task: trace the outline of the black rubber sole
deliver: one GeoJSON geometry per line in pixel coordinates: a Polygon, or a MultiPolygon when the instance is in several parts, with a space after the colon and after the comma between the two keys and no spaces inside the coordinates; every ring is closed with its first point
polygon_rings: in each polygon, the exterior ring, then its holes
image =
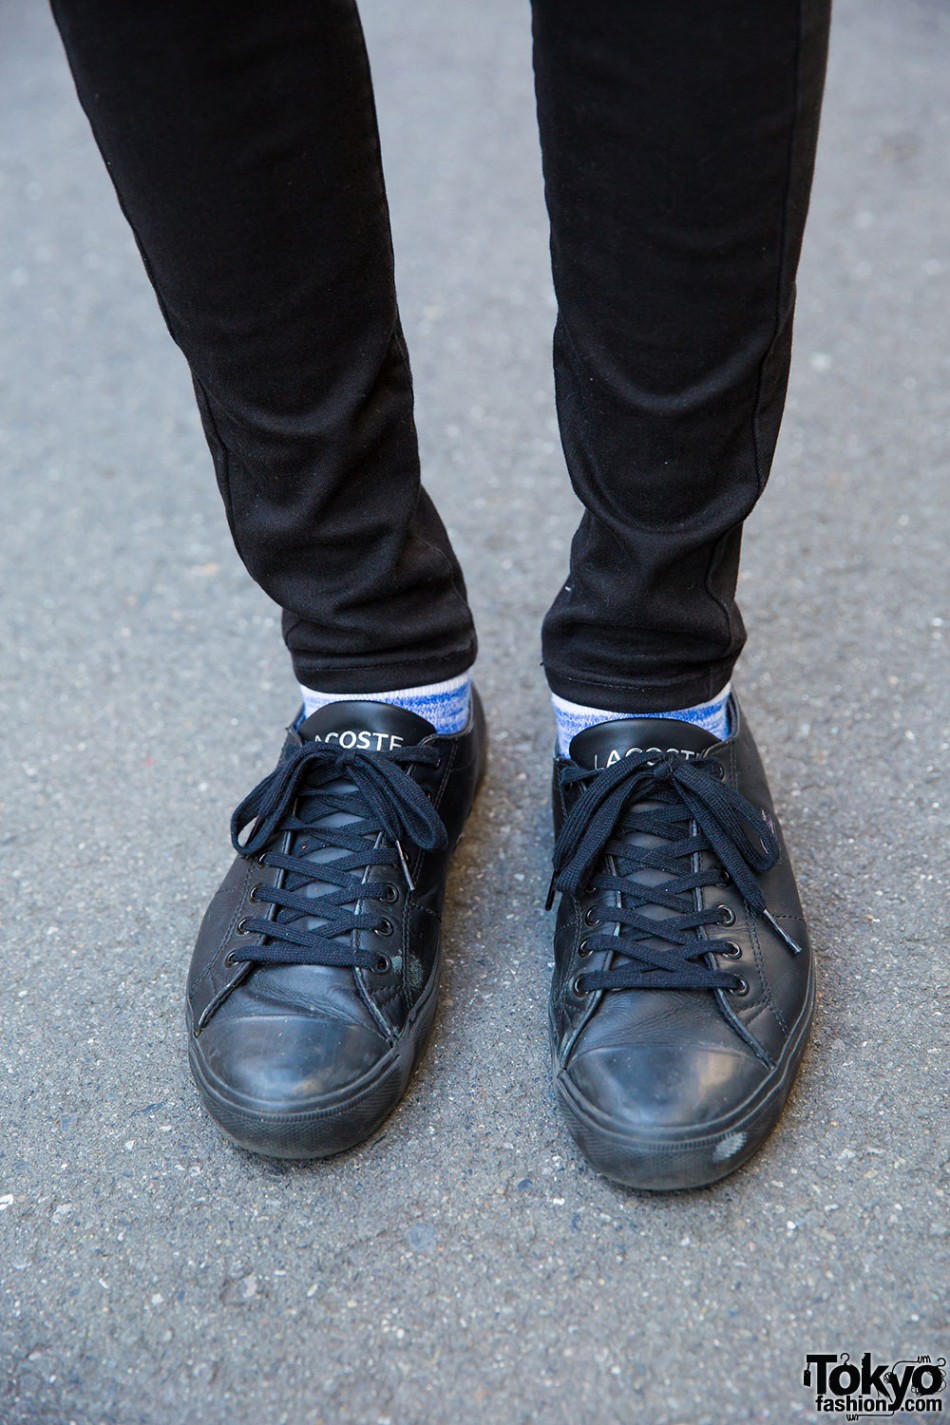
{"type": "Polygon", "coordinates": [[[637,1136],[605,1122],[581,1099],[555,1060],[555,1086],[560,1106],[575,1142],[595,1170],[619,1185],[645,1191],[676,1191],[710,1186],[744,1165],[759,1149],[778,1122],[804,1054],[814,1012],[815,982],[812,968],[806,1002],[773,1079],[760,1094],[717,1125],[715,1131],[692,1135],[687,1132],[637,1136]]]}

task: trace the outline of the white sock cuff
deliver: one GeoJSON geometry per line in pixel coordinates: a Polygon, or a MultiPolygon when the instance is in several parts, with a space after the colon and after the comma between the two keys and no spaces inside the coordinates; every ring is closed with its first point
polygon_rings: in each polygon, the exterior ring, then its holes
{"type": "Polygon", "coordinates": [[[561,755],[566,757],[572,739],[579,732],[603,722],[632,717],[641,718],[666,718],[686,721],[703,727],[721,737],[728,735],[728,722],[726,707],[731,691],[730,680],[717,695],[703,703],[679,710],[656,713],[645,713],[633,710],[623,713],[589,707],[572,702],[552,692],[551,697],[557,723],[558,747],[561,755]]]}
{"type": "Polygon", "coordinates": [[[356,700],[379,702],[403,707],[430,722],[438,731],[446,734],[463,731],[469,716],[472,675],[470,671],[444,681],[389,691],[352,693],[327,693],[300,685],[305,718],[334,702],[356,700]]]}

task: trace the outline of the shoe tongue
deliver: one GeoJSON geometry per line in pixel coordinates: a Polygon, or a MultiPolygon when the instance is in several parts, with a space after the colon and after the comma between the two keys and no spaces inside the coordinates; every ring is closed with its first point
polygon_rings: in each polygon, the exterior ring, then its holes
{"type": "Polygon", "coordinates": [[[302,740],[320,742],[346,750],[356,750],[388,752],[404,746],[414,746],[437,731],[428,721],[399,706],[367,700],[348,700],[330,703],[312,714],[297,730],[302,740]]]}
{"type": "MultiPolygon", "coordinates": [[[[404,746],[414,746],[436,731],[426,720],[400,707],[368,700],[345,700],[329,704],[308,717],[296,731],[304,742],[318,742],[347,751],[389,752],[404,746]]],[[[302,857],[314,866],[326,865],[351,854],[346,848],[322,844],[320,829],[332,832],[348,826],[365,814],[365,807],[359,804],[353,813],[337,807],[309,822],[317,834],[315,846],[302,857]]],[[[304,917],[300,923],[305,930],[316,930],[325,922],[320,913],[320,898],[337,890],[337,884],[313,879],[303,886],[295,885],[297,895],[314,899],[314,915],[304,917]]],[[[337,795],[355,795],[357,789],[344,772],[323,789],[337,795]]],[[[307,830],[295,833],[292,843],[292,853],[296,855],[301,841],[315,842],[307,830]]],[[[376,839],[368,834],[368,846],[376,839]]]]}
{"type": "Polygon", "coordinates": [[[570,743],[569,756],[574,763],[588,769],[602,769],[612,765],[634,750],[659,754],[674,749],[689,755],[699,755],[720,743],[715,735],[696,725],[678,719],[632,718],[613,720],[601,723],[577,733],[570,743]]]}

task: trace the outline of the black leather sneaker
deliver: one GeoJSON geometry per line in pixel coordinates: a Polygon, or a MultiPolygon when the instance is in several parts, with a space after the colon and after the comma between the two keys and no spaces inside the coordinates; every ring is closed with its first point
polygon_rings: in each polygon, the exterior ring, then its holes
{"type": "Polygon", "coordinates": [[[557,1094],[572,1134],[593,1167],[618,1183],[651,1191],[708,1185],[736,1169],[756,1151],[779,1118],[805,1047],[815,1002],[813,965],[795,881],[755,743],[734,698],[730,706],[733,735],[723,743],[697,726],[671,719],[628,719],[600,724],[573,737],[568,759],[556,759],[554,789],[556,843],[552,887],[562,891],[555,940],[556,963],[550,1004],[557,1094]]]}
{"type": "Polygon", "coordinates": [[[192,960],[187,997],[191,1069],[208,1111],[230,1139],[251,1151],[284,1158],[324,1158],[369,1138],[401,1099],[434,1021],[441,963],[440,923],[448,861],[472,805],[485,764],[485,726],[480,702],[475,694],[469,727],[457,735],[439,735],[427,721],[404,709],[366,700],[331,703],[289,732],[278,767],[236,808],[231,836],[239,855],[205,914],[192,960]],[[254,823],[243,845],[239,836],[254,823]]]}

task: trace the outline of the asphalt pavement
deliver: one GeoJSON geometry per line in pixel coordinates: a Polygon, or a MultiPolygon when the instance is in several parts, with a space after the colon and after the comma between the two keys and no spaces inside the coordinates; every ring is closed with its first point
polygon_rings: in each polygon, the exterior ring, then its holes
{"type": "Polygon", "coordinates": [[[233,555],[181,357],[170,342],[83,118],[46,7],[0,0],[0,462],[3,575],[0,673],[3,1028],[0,1044],[0,1420],[3,1425],[456,1425],[633,1425],[715,1425],[819,1419],[801,1374],[810,1351],[892,1362],[948,1353],[948,806],[950,583],[950,14],[941,0],[839,0],[812,214],[802,266],[793,381],[771,485],[748,527],[741,588],[751,640],[737,679],[769,767],[818,950],[820,997],[811,1049],[780,1130],[747,1168],[710,1191],[658,1197],[617,1190],[584,1167],[554,1109],[546,1039],[549,714],[538,652],[538,621],[559,583],[576,514],[556,436],[549,351],[553,309],[530,75],[528,7],[498,0],[365,1],[392,208],[401,303],[414,362],[425,473],[464,561],[483,643],[478,675],[494,731],[492,770],[451,877],[444,1000],[432,1048],[404,1104],[372,1143],[331,1163],[288,1167],[231,1149],[201,1110],[186,1069],[182,990],[197,921],[227,864],[229,810],[272,764],[295,694],[275,612],[233,555]]]}

